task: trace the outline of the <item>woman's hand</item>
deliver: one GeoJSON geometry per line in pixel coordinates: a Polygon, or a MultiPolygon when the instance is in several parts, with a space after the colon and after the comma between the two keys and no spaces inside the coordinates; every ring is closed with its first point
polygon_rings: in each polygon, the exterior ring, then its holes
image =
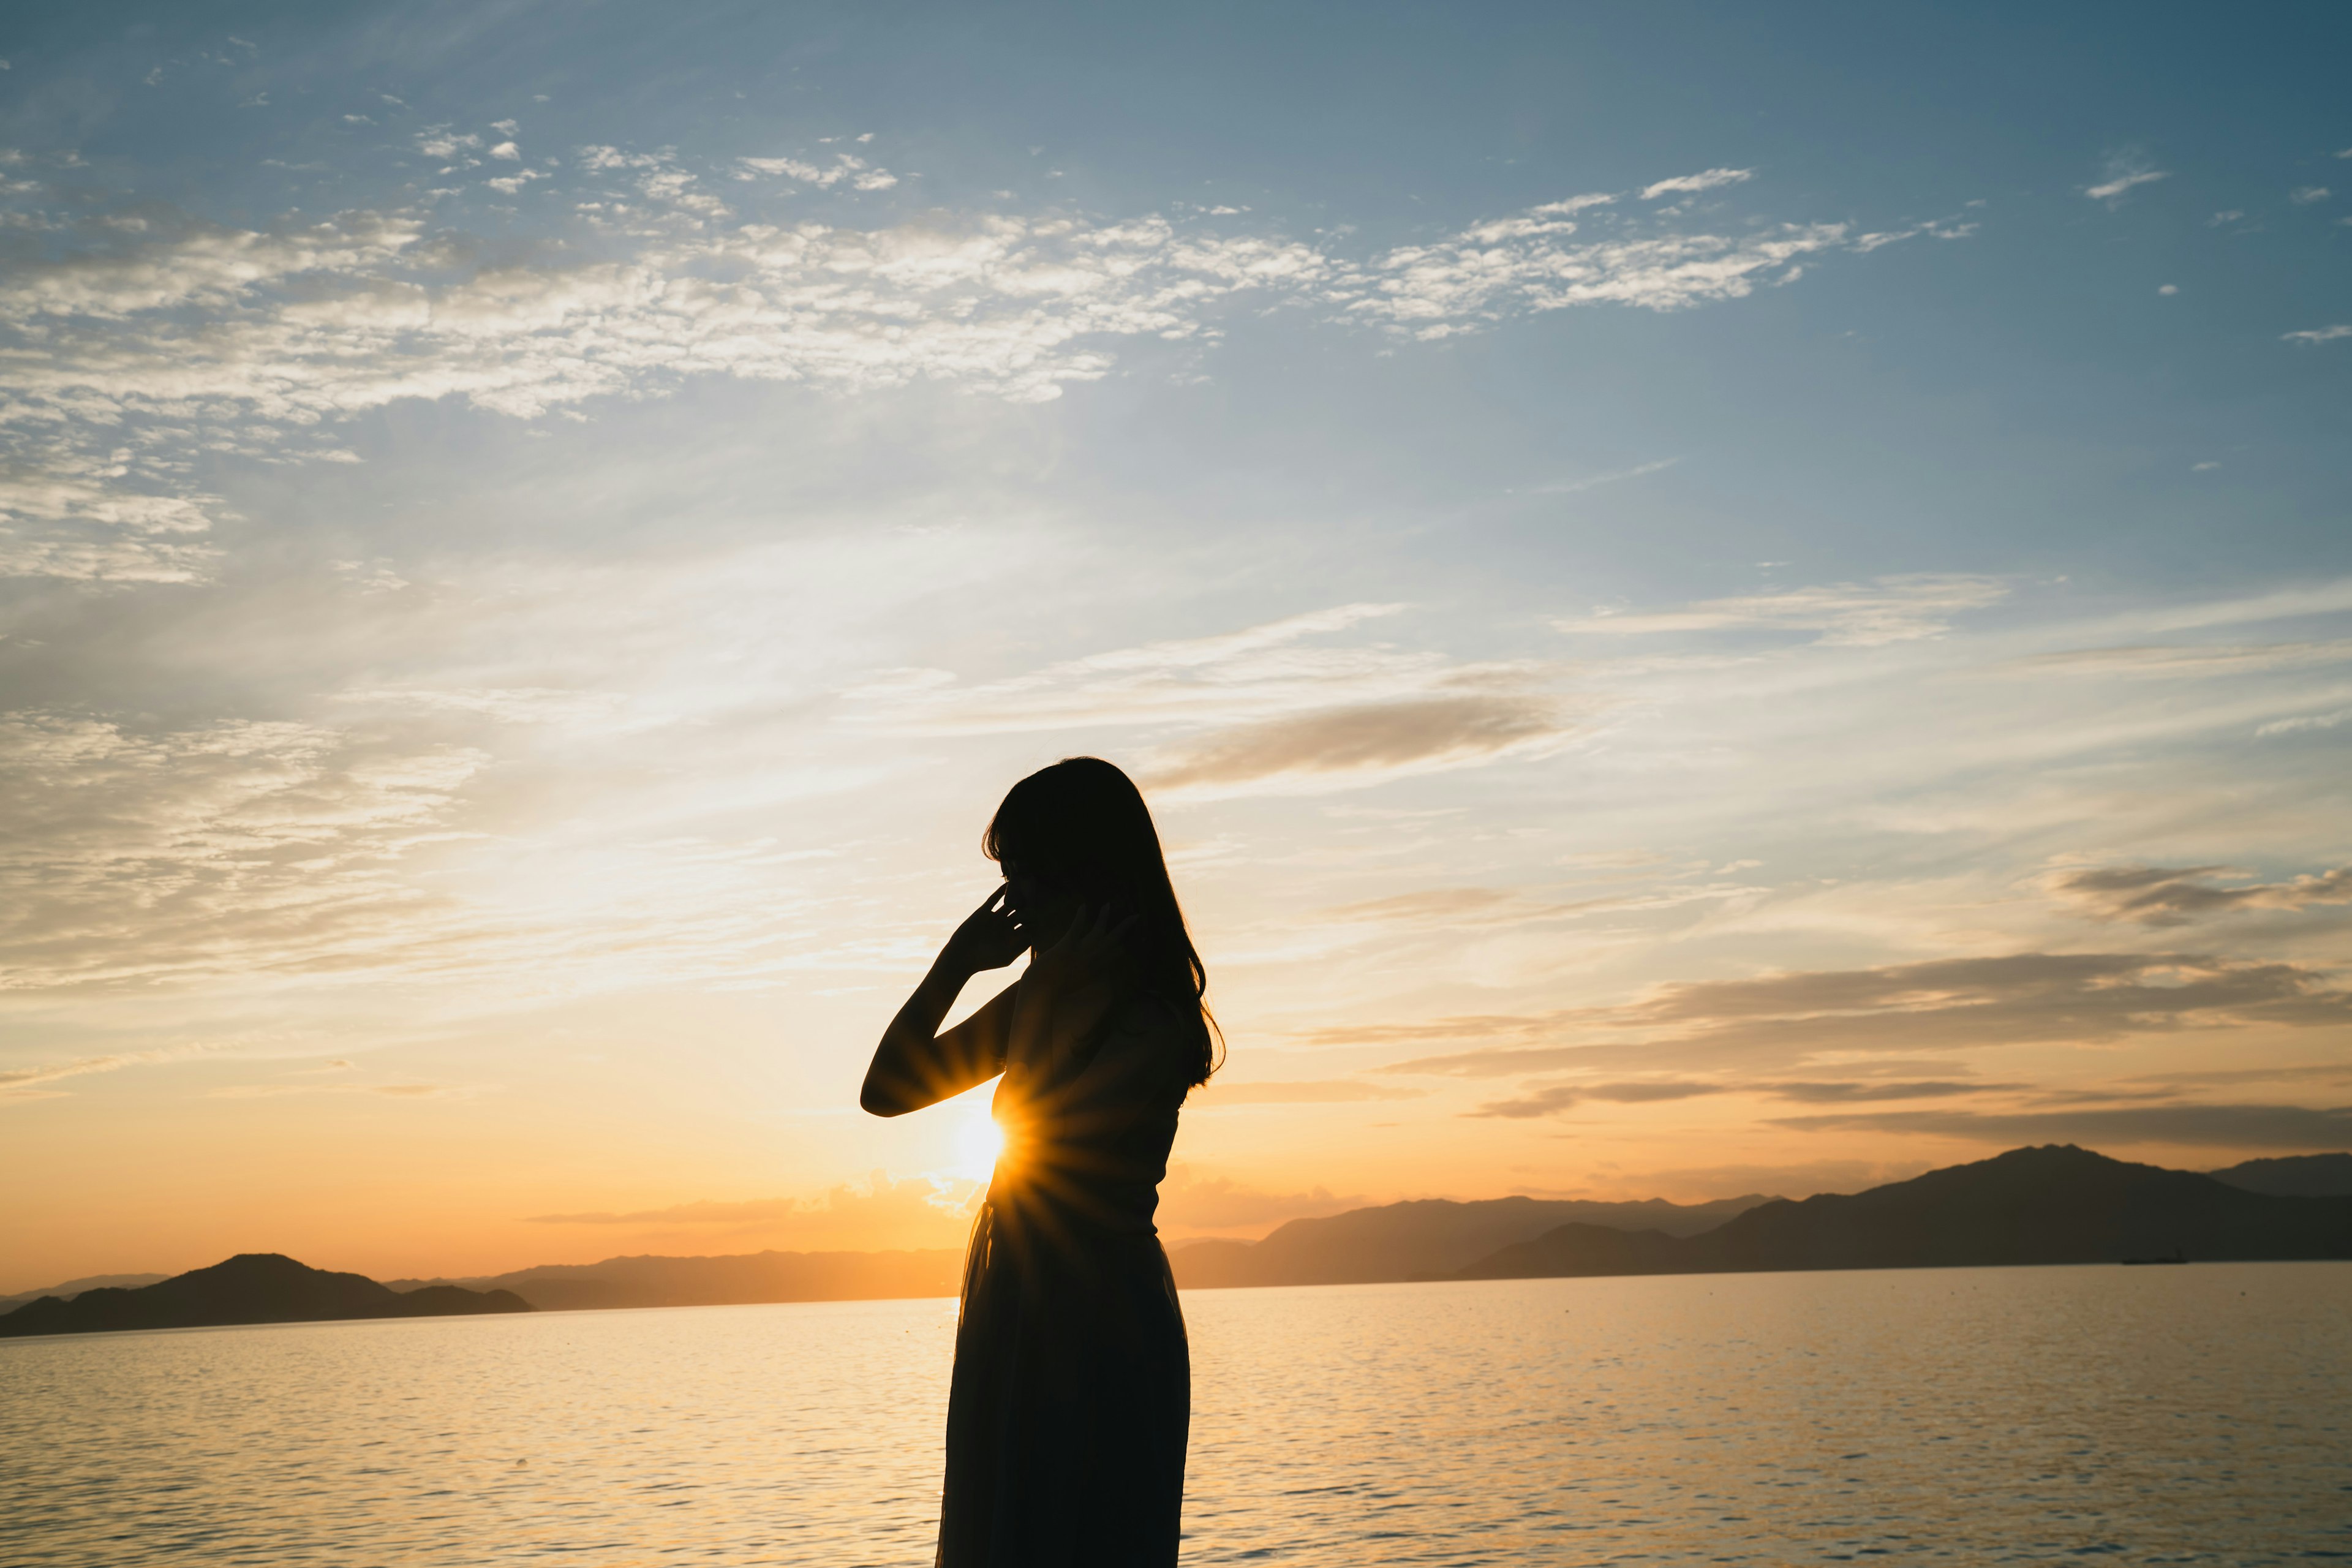
{"type": "Polygon", "coordinates": [[[1007,889],[1001,887],[959,925],[943,950],[942,957],[971,973],[1007,966],[1029,947],[1029,939],[1022,932],[1010,909],[1007,889]]]}

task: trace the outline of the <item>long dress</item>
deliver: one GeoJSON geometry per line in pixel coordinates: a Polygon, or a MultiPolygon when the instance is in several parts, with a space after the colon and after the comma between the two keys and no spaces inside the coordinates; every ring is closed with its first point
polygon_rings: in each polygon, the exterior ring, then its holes
{"type": "Polygon", "coordinates": [[[1152,1218],[1185,1091],[1186,1020],[1169,1003],[1135,995],[1116,1005],[1052,1082],[999,1086],[996,1109],[1008,1142],[975,1224],[968,1256],[949,1412],[938,1568],[1168,1568],[1176,1563],[1189,1415],[1190,1368],[1183,1319],[1152,1218]],[[1124,1070],[1087,1073],[1097,1055],[1124,1070]]]}

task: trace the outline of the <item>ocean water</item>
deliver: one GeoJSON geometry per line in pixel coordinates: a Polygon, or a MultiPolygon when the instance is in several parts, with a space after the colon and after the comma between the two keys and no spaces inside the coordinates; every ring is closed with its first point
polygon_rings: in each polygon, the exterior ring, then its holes
{"type": "MultiPolygon", "coordinates": [[[[1285,1564],[1780,1563],[1867,1560],[2265,1563],[2352,1556],[2352,1263],[1791,1274],[1211,1291],[1185,1297],[1196,1366],[1185,1563],[1285,1564]]],[[[211,1330],[0,1342],[0,1561],[9,1564],[928,1564],[954,1308],[933,1301],[782,1305],[211,1330]]]]}

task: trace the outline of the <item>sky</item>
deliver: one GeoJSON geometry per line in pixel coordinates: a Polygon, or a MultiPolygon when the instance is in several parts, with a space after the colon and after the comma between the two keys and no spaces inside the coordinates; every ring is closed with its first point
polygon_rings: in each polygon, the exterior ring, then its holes
{"type": "Polygon", "coordinates": [[[855,1109],[871,1046],[949,930],[994,886],[980,832],[1013,781],[1065,754],[1108,756],[1143,782],[1209,970],[1228,1064],[1187,1106],[1160,1213],[1167,1237],[1255,1237],[1290,1218],[1403,1198],[1843,1192],[2036,1142],[2190,1168],[2352,1146],[2352,119],[2338,79],[2352,16],[2326,5],[122,5],[18,13],[0,49],[0,1290],[271,1250],[378,1277],[461,1275],[617,1254],[957,1246],[988,1154],[984,1091],[890,1122],[855,1109]]]}

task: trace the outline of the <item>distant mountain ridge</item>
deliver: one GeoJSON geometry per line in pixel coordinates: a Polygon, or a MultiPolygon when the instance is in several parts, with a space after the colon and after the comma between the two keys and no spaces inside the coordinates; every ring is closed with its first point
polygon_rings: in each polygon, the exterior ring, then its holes
{"type": "Polygon", "coordinates": [[[1171,1267],[1181,1289],[1258,1286],[1389,1282],[1449,1277],[1502,1247],[1534,1237],[1564,1224],[1579,1224],[1621,1231],[1645,1230],[1683,1237],[1710,1229],[1748,1209],[1773,1200],[1753,1194],[1683,1206],[1660,1199],[1619,1203],[1508,1197],[1483,1201],[1416,1200],[1289,1222],[1255,1244],[1211,1239],[1171,1247],[1171,1267]]]}
{"type": "Polygon", "coordinates": [[[215,1265],[135,1289],[104,1287],[83,1290],[71,1300],[45,1296],[0,1317],[0,1337],[303,1321],[479,1314],[530,1311],[532,1304],[507,1291],[478,1292],[445,1285],[401,1293],[360,1275],[314,1269],[281,1254],[243,1254],[215,1265]]]}
{"type": "Polygon", "coordinates": [[[1799,1202],[1778,1200],[1751,1208],[1713,1230],[1685,1237],[1571,1224],[1507,1247],[1459,1271],[1464,1279],[2103,1263],[2177,1258],[2213,1261],[2352,1259],[2352,1197],[2264,1194],[2207,1175],[2122,1162],[2067,1144],[2022,1149],[1851,1195],[1822,1194],[1799,1202]]]}
{"type": "Polygon", "coordinates": [[[105,1288],[133,1289],[162,1281],[171,1277],[161,1273],[92,1275],[57,1285],[0,1297],[0,1315],[45,1296],[55,1296],[69,1300],[88,1289],[105,1288]]]}
{"type": "MultiPolygon", "coordinates": [[[[2352,1153],[2263,1159],[2202,1174],[2122,1162],[2068,1145],[2022,1149],[1854,1194],[1821,1194],[1800,1202],[1750,1195],[1695,1205],[1506,1198],[1481,1201],[1415,1200],[1286,1223],[1257,1243],[1211,1240],[1171,1247],[1171,1268],[1183,1289],[1569,1276],[2124,1261],[2179,1257],[2197,1261],[2352,1258],[2352,1153]]],[[[959,1250],[780,1253],[709,1257],[624,1257],[459,1279],[376,1281],[310,1268],[277,1254],[250,1254],[174,1278],[117,1276],[75,1281],[0,1315],[0,1336],[241,1323],[474,1313],[953,1296],[961,1281],[959,1250]],[[99,1281],[143,1278],[161,1281],[131,1289],[99,1281]]]]}
{"type": "Polygon", "coordinates": [[[800,1253],[777,1251],[710,1257],[620,1256],[593,1264],[539,1266],[499,1275],[443,1281],[395,1280],[388,1283],[394,1290],[445,1285],[511,1291],[544,1310],[558,1310],[763,1303],[803,1300],[880,1300],[955,1295],[961,1289],[962,1256],[959,1250],[800,1253]]]}
{"type": "Polygon", "coordinates": [[[2317,1196],[2352,1196],[2352,1152],[2329,1152],[2303,1155],[2256,1159],[2208,1173],[2215,1179],[2245,1190],[2274,1195],[2317,1196]]]}

